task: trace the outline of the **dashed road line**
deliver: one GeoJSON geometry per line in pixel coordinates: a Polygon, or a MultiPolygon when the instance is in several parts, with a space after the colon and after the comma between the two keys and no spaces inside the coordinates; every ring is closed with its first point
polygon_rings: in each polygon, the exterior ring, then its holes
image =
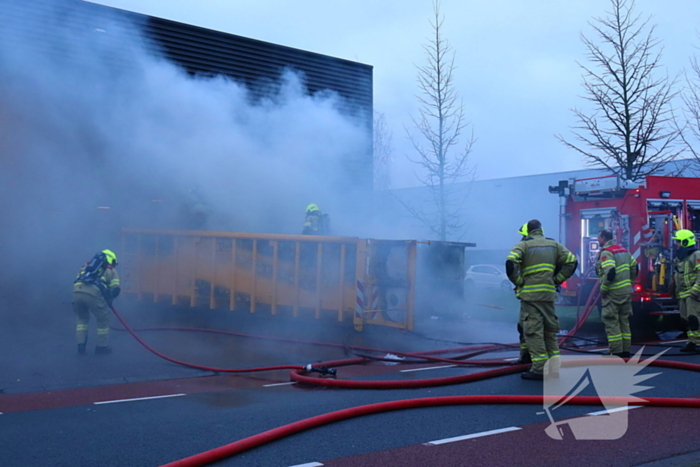
{"type": "Polygon", "coordinates": [[[317,467],[324,466],[324,464],[317,462],[309,462],[311,463],[300,464],[292,466],[289,467],[317,467]]]}
{"type": "Polygon", "coordinates": [[[284,383],[280,383],[268,384],[262,386],[264,387],[272,387],[279,386],[296,384],[296,382],[286,382],[284,383]]]}
{"type": "Polygon", "coordinates": [[[619,407],[614,409],[608,410],[604,410],[596,412],[594,412],[586,414],[587,415],[595,416],[600,415],[604,415],[612,413],[624,411],[644,407],[642,406],[627,406],[623,407],[619,407]]]}
{"type": "Polygon", "coordinates": [[[445,366],[432,367],[422,368],[418,368],[410,369],[400,370],[400,372],[410,372],[421,371],[439,369],[455,367],[458,365],[447,365],[445,366]]]}
{"type": "Polygon", "coordinates": [[[92,404],[96,405],[116,403],[136,401],[167,398],[183,396],[187,394],[172,394],[168,395],[155,396],[138,398],[106,401],[95,402],[92,404]]]}
{"type": "Polygon", "coordinates": [[[456,437],[433,441],[424,444],[431,445],[439,445],[459,441],[493,435],[508,432],[521,430],[523,428],[517,427],[509,427],[505,428],[488,431],[456,437]]]}

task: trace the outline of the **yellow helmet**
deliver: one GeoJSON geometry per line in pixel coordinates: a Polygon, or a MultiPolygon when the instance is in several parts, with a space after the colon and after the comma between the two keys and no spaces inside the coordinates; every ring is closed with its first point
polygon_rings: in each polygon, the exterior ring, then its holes
{"type": "Polygon", "coordinates": [[[524,223],[518,232],[519,234],[523,236],[527,236],[529,234],[528,229],[528,222],[524,223]]]}
{"type": "Polygon", "coordinates": [[[319,209],[317,205],[315,204],[309,204],[306,208],[306,212],[312,212],[319,211],[319,209]]]}
{"type": "Polygon", "coordinates": [[[696,244],[696,239],[695,235],[692,231],[685,229],[681,229],[683,230],[678,230],[672,238],[675,240],[679,241],[682,247],[687,247],[692,246],[696,244]]]}
{"type": "Polygon", "coordinates": [[[115,253],[110,250],[102,250],[101,254],[102,253],[104,254],[109,265],[116,266],[117,264],[117,258],[115,253]]]}

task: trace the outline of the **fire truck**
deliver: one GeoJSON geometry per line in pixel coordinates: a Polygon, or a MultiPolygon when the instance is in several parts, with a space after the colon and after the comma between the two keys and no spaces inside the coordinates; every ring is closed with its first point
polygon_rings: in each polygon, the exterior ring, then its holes
{"type": "Polygon", "coordinates": [[[573,305],[586,301],[596,279],[595,266],[600,247],[596,235],[605,228],[614,232],[616,242],[627,248],[639,264],[639,274],[634,286],[632,327],[648,333],[655,329],[682,329],[677,302],[669,294],[676,243],[671,238],[678,229],[688,229],[700,235],[700,179],[685,177],[649,176],[637,182],[622,180],[617,174],[599,177],[559,181],[559,186],[550,186],[548,191],[560,195],[560,239],[579,259],[578,272],[563,285],[561,295],[564,302],[573,305]]]}

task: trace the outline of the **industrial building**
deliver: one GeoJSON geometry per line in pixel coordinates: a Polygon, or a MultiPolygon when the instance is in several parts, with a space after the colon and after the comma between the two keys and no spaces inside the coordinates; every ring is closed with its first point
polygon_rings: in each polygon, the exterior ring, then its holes
{"type": "MultiPolygon", "coordinates": [[[[192,76],[223,76],[244,84],[249,89],[252,100],[264,97],[279,86],[285,71],[290,70],[303,75],[303,84],[308,95],[327,92],[337,93],[341,98],[340,111],[362,120],[369,136],[372,130],[373,91],[372,66],[360,63],[195,26],[109,7],[80,0],[1,0],[0,23],[13,26],[0,33],[6,43],[22,43],[47,54],[57,60],[80,60],[75,51],[66,45],[66,28],[78,34],[93,34],[96,42],[117,28],[137,39],[142,39],[144,47],[154,55],[164,57],[181,67],[192,76]]],[[[370,137],[365,151],[342,161],[346,176],[343,181],[351,188],[372,191],[372,150],[370,137]]],[[[128,66],[128,50],[102,58],[116,66],[128,66]]]]}
{"type": "MultiPolygon", "coordinates": [[[[450,239],[477,243],[477,247],[470,250],[467,258],[468,264],[488,263],[501,264],[510,248],[520,239],[517,232],[522,223],[535,218],[541,220],[547,236],[559,239],[560,197],[549,192],[549,187],[558,185],[559,181],[604,176],[610,173],[605,169],[583,169],[580,170],[476,181],[456,184],[452,187],[455,199],[462,203],[459,213],[465,225],[462,237],[450,239]]],[[[396,199],[429,210],[429,190],[424,187],[391,190],[392,194],[385,194],[385,202],[392,207],[386,209],[387,215],[392,215],[391,227],[409,238],[429,239],[434,238],[426,228],[409,215],[396,199]]],[[[670,162],[658,175],[676,174],[691,161],[670,162]]]]}

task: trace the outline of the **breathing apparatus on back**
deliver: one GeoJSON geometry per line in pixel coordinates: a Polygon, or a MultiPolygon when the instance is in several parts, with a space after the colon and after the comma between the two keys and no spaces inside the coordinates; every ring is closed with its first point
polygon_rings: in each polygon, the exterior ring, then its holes
{"type": "Polygon", "coordinates": [[[108,266],[116,266],[117,262],[116,255],[110,250],[104,250],[95,254],[78,276],[73,283],[82,283],[92,285],[98,288],[107,302],[111,304],[112,296],[107,285],[102,277],[108,266]]]}

